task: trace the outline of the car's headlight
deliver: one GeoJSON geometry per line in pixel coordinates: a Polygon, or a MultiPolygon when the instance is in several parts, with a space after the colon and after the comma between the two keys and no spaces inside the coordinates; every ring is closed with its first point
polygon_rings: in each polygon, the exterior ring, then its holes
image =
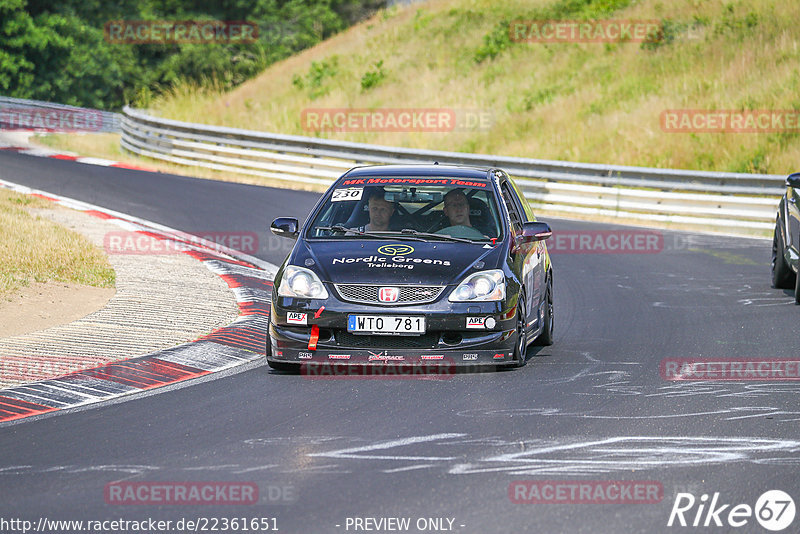
{"type": "Polygon", "coordinates": [[[299,266],[288,265],[285,269],[278,290],[278,295],[282,297],[291,297],[315,299],[327,299],[329,295],[318,276],[311,270],[299,266]]]}
{"type": "Polygon", "coordinates": [[[482,271],[469,276],[453,290],[449,297],[449,301],[454,302],[477,301],[499,301],[504,299],[506,295],[505,286],[505,276],[502,270],[496,270],[482,271]]]}

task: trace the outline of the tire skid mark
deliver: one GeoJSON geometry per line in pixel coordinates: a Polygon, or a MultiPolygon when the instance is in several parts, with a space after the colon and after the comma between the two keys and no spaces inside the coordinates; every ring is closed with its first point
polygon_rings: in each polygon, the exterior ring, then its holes
{"type": "Polygon", "coordinates": [[[700,466],[750,464],[800,466],[800,441],[790,439],[731,436],[626,435],[613,437],[564,437],[556,439],[542,439],[528,434],[512,440],[496,436],[450,432],[379,439],[360,436],[269,436],[244,440],[240,444],[246,450],[259,452],[250,462],[188,464],[181,466],[154,465],[134,467],[125,465],[94,466],[88,465],[66,465],[55,468],[20,465],[0,469],[0,475],[41,474],[56,470],[70,473],[91,470],[128,474],[130,478],[162,472],[164,476],[179,476],[183,473],[201,470],[233,475],[258,471],[271,475],[294,474],[313,475],[374,472],[390,475],[425,469],[447,476],[496,474],[512,476],[559,476],[612,475],[636,471],[694,469],[700,466]],[[297,450],[300,443],[303,447],[302,453],[297,450]],[[299,456],[310,461],[298,461],[299,456]]]}

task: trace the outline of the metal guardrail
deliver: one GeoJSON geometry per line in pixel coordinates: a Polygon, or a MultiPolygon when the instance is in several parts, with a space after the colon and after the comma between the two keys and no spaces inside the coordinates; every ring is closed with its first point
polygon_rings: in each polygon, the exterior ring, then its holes
{"type": "Polygon", "coordinates": [[[123,110],[121,146],[132,153],[174,163],[294,182],[328,185],[348,169],[358,164],[415,163],[433,163],[502,168],[514,176],[531,204],[540,209],[737,229],[769,229],[773,227],[779,198],[784,190],[784,175],[774,175],[709,172],[579,163],[391,147],[262,132],[190,123],[161,118],[127,107],[123,110]]]}
{"type": "Polygon", "coordinates": [[[75,131],[98,132],[120,132],[121,114],[117,113],[35,100],[31,100],[0,96],[0,129],[11,130],[42,131],[75,131]]]}

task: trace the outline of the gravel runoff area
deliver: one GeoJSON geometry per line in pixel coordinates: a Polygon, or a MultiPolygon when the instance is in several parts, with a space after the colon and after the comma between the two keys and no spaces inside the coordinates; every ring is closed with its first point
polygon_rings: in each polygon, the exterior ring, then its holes
{"type": "MultiPolygon", "coordinates": [[[[70,372],[96,367],[105,363],[133,358],[194,340],[234,321],[239,313],[234,294],[220,277],[208,270],[203,263],[184,253],[138,253],[134,254],[109,254],[109,260],[116,272],[116,293],[104,307],[74,322],[23,335],[0,339],[0,389],[63,375],[70,372]]],[[[103,248],[106,233],[123,231],[118,225],[85,213],[64,208],[51,210],[36,210],[37,215],[48,218],[86,236],[95,244],[103,248]]]]}

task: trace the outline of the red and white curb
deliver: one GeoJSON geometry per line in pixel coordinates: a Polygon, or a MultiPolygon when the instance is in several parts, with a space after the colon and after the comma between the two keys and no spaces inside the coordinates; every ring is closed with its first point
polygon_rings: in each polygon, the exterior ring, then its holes
{"type": "Polygon", "coordinates": [[[46,148],[20,146],[9,144],[0,140],[0,150],[9,151],[33,156],[64,160],[93,165],[139,170],[153,172],[160,172],[160,171],[116,161],[99,158],[78,156],[74,154],[57,152],[46,148]]]}
{"type": "Polygon", "coordinates": [[[256,361],[265,355],[272,283],[277,266],[254,257],[165,226],[80,201],[0,180],[0,186],[21,193],[37,196],[109,221],[129,231],[134,231],[181,246],[185,253],[203,262],[208,269],[221,277],[233,291],[241,314],[234,322],[194,341],[168,349],[48,379],[0,390],[0,424],[56,411],[100,402],[184,381],[256,361]]]}

